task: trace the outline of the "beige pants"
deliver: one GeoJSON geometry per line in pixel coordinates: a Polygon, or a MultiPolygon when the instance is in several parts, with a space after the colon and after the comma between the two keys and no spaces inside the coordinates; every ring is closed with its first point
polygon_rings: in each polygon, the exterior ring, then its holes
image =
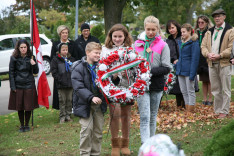
{"type": "Polygon", "coordinates": [[[71,88],[65,88],[61,89],[58,89],[59,103],[60,107],[59,105],[60,109],[60,119],[63,118],[65,119],[70,118],[72,111],[72,97],[73,89],[71,88]]]}
{"type": "Polygon", "coordinates": [[[102,135],[103,128],[104,122],[104,116],[102,112],[101,113],[100,105],[92,104],[91,105],[90,117],[88,118],[80,118],[79,123],[80,121],[81,126],[80,137],[80,154],[81,156],[100,155],[101,151],[102,135]]]}
{"type": "Polygon", "coordinates": [[[229,112],[230,103],[231,97],[231,66],[222,67],[221,68],[219,64],[214,64],[213,67],[209,67],[209,76],[211,84],[211,91],[214,97],[214,110],[216,114],[222,113],[224,114],[228,114],[229,112]]]}

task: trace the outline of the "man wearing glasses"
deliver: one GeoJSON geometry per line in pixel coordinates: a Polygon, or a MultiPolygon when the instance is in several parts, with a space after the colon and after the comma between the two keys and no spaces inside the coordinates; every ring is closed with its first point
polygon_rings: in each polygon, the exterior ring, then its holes
{"type": "Polygon", "coordinates": [[[97,37],[91,36],[90,31],[90,27],[87,23],[83,23],[81,26],[81,34],[78,38],[78,39],[75,40],[75,43],[74,50],[77,57],[76,56],[76,60],[80,60],[82,57],[86,55],[85,50],[86,45],[90,42],[94,42],[99,43],[101,42],[96,38],[97,37]]]}
{"type": "Polygon", "coordinates": [[[234,39],[234,30],[229,24],[225,22],[226,14],[223,9],[218,9],[212,13],[212,17],[213,17],[215,22],[215,26],[209,29],[206,33],[201,46],[202,54],[207,60],[209,68],[209,75],[211,83],[211,91],[214,97],[214,111],[218,118],[224,118],[228,115],[230,107],[231,93],[231,65],[230,60],[232,47],[234,39]]]}

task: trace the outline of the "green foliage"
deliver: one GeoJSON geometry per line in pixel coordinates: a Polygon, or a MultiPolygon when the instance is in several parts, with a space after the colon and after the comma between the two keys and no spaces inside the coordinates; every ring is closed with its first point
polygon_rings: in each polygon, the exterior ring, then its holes
{"type": "Polygon", "coordinates": [[[215,12],[215,10],[220,8],[224,9],[226,13],[226,17],[225,22],[226,22],[233,26],[234,24],[234,20],[233,15],[234,17],[234,11],[233,7],[234,5],[234,1],[232,0],[220,0],[216,1],[216,3],[213,3],[210,8],[208,14],[211,15],[214,10],[215,12]]]}
{"type": "Polygon", "coordinates": [[[229,156],[234,155],[234,120],[232,120],[229,124],[220,129],[219,131],[215,133],[212,139],[209,144],[205,150],[204,155],[207,156],[229,156]]]}
{"type": "Polygon", "coordinates": [[[91,32],[91,34],[99,39],[99,40],[102,39],[102,41],[100,41],[101,43],[105,42],[103,41],[103,37],[102,37],[104,34],[104,25],[103,24],[99,24],[97,25],[92,27],[91,32]]]}

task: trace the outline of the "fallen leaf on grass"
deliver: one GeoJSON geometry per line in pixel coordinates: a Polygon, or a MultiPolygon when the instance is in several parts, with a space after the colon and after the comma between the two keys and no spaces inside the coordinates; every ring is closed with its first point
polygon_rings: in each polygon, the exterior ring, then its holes
{"type": "Polygon", "coordinates": [[[189,135],[187,133],[183,135],[183,138],[187,137],[189,135]]]}
{"type": "Polygon", "coordinates": [[[60,144],[64,144],[63,140],[62,142],[58,143],[60,144]]]}
{"type": "Polygon", "coordinates": [[[107,131],[103,131],[103,134],[107,134],[109,132],[107,131]]]}
{"type": "Polygon", "coordinates": [[[44,142],[44,144],[48,144],[48,142],[44,142]]]}
{"type": "Polygon", "coordinates": [[[22,151],[24,149],[17,149],[19,150],[15,150],[18,152],[22,151]]]}

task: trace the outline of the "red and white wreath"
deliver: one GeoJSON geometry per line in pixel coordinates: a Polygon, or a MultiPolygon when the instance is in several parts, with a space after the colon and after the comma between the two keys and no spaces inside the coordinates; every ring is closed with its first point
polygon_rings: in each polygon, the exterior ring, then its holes
{"type": "Polygon", "coordinates": [[[97,73],[96,84],[108,98],[113,102],[122,103],[120,104],[125,104],[133,102],[137,97],[144,94],[146,88],[150,83],[150,79],[151,75],[150,72],[149,63],[136,52],[134,51],[132,47],[128,48],[119,48],[118,50],[111,52],[100,60],[98,65],[97,68],[97,73]],[[115,86],[111,79],[111,75],[115,73],[116,73],[130,69],[131,68],[135,74],[135,82],[128,87],[130,88],[119,87],[115,86]]]}

